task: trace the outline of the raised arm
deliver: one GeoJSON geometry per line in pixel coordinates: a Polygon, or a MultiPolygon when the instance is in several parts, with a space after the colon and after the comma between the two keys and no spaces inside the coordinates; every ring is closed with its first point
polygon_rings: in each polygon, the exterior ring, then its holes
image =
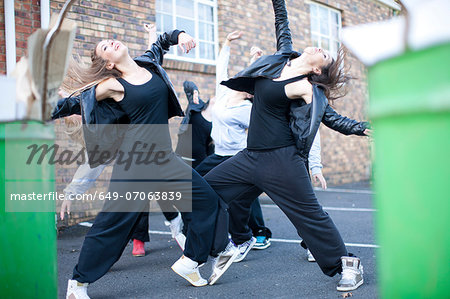
{"type": "Polygon", "coordinates": [[[155,42],[151,44],[149,48],[144,55],[147,56],[156,62],[161,65],[163,62],[163,57],[166,52],[171,48],[169,46],[178,45],[183,52],[187,53],[196,46],[195,40],[188,34],[183,31],[175,30],[166,32],[158,36],[155,42]]]}
{"type": "Polygon", "coordinates": [[[273,7],[275,16],[275,27],[277,43],[277,52],[279,54],[292,52],[293,49],[291,33],[290,31],[288,17],[285,2],[284,0],[272,0],[273,7]]]}
{"type": "Polygon", "coordinates": [[[263,55],[263,50],[256,46],[252,46],[250,50],[250,57],[251,57],[250,61],[250,65],[252,64],[263,55]]]}
{"type": "Polygon", "coordinates": [[[217,60],[216,69],[216,99],[220,97],[220,94],[227,88],[219,83],[225,80],[228,80],[228,66],[230,54],[230,47],[233,40],[239,39],[243,35],[243,31],[234,31],[227,35],[227,37],[221,49],[217,60]]]}
{"type": "Polygon", "coordinates": [[[148,33],[148,49],[150,49],[153,43],[155,43],[157,39],[156,29],[156,25],[154,24],[144,24],[144,27],[145,29],[148,33]]]}
{"type": "Polygon", "coordinates": [[[190,104],[195,103],[193,104],[197,104],[199,103],[198,99],[198,95],[199,93],[198,88],[194,82],[185,80],[183,83],[183,85],[184,91],[188,100],[189,105],[190,104]]]}

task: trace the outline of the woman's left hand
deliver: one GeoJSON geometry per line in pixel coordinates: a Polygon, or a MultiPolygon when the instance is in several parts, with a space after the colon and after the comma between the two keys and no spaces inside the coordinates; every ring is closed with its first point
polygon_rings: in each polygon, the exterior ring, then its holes
{"type": "Polygon", "coordinates": [[[367,136],[372,137],[372,130],[370,129],[366,129],[362,132],[367,136]]]}
{"type": "Polygon", "coordinates": [[[326,181],[322,174],[323,173],[318,173],[312,176],[313,178],[314,183],[320,182],[322,189],[327,189],[327,186],[326,181]]]}
{"type": "Polygon", "coordinates": [[[184,53],[189,53],[190,50],[196,47],[196,43],[195,40],[188,34],[183,32],[178,35],[178,45],[183,52],[184,53]]]}

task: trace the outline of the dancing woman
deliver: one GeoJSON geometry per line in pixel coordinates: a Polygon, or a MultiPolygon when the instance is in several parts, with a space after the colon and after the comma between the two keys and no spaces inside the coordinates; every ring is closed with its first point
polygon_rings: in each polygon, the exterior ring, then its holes
{"type": "Polygon", "coordinates": [[[328,214],[324,212],[315,195],[307,172],[306,163],[309,151],[320,122],[334,130],[347,134],[353,134],[363,136],[369,133],[366,123],[360,123],[339,115],[329,106],[327,98],[334,99],[341,86],[350,78],[341,70],[342,52],[335,61],[328,52],[318,48],[307,47],[302,54],[293,51],[291,35],[284,0],[273,0],[277,45],[277,51],[275,55],[264,56],[229,80],[221,83],[229,88],[254,94],[254,98],[248,134],[247,148],[210,171],[205,178],[226,203],[237,200],[250,209],[251,199],[265,191],[287,216],[296,228],[299,235],[304,240],[324,274],[331,276],[342,272],[342,278],[339,282],[337,289],[343,291],[356,289],[363,283],[362,268],[359,258],[350,256],[336,227],[328,214]]]}
{"type": "Polygon", "coordinates": [[[214,100],[209,100],[205,103],[199,96],[199,90],[195,83],[191,81],[184,81],[183,85],[186,96],[188,100],[188,105],[186,109],[185,116],[182,120],[178,134],[178,140],[177,147],[175,152],[184,160],[195,169],[202,161],[214,151],[214,146],[212,142],[211,133],[212,126],[211,117],[211,109],[214,104],[214,100]]]}
{"type": "MultiPolygon", "coordinates": [[[[116,136],[108,135],[108,138],[102,135],[107,129],[96,124],[101,123],[106,124],[123,123],[126,119],[129,124],[124,132],[117,128],[123,135],[119,144],[120,152],[125,153],[148,152],[148,144],[156,142],[158,153],[163,153],[166,160],[149,166],[137,163],[138,157],[132,166],[115,163],[108,192],[122,195],[127,192],[136,191],[146,193],[160,190],[161,181],[179,181],[174,184],[168,184],[163,188],[172,187],[176,189],[162,191],[176,191],[192,199],[192,220],[189,226],[184,254],[172,267],[174,271],[195,286],[207,285],[207,281],[201,277],[198,269],[200,265],[206,262],[209,255],[216,256],[214,267],[214,282],[221,276],[233,261],[238,252],[225,239],[223,248],[213,248],[214,232],[218,208],[218,196],[203,179],[177,156],[172,152],[167,119],[173,116],[183,116],[175,91],[165,71],[161,66],[164,54],[168,51],[170,46],[178,44],[186,53],[195,46],[194,40],[186,33],[175,30],[159,36],[157,40],[145,54],[133,60],[129,55],[127,47],[119,41],[105,40],[96,45],[91,56],[92,64],[86,69],[72,69],[68,76],[73,86],[65,86],[67,91],[92,86],[81,94],[82,115],[85,126],[85,138],[87,148],[92,140],[87,135],[93,135],[94,139],[107,139],[116,136]],[[224,250],[228,244],[231,250],[224,250]],[[186,173],[191,174],[186,181],[186,173]],[[152,183],[155,178],[158,182],[152,183]]],[[[89,298],[87,294],[87,285],[102,277],[120,257],[132,233],[148,203],[147,200],[130,204],[127,200],[120,198],[115,201],[106,201],[103,210],[97,216],[92,227],[86,237],[81,250],[78,263],[74,268],[73,277],[68,283],[67,298],[89,298]]],[[[185,209],[186,200],[171,202],[180,210],[185,209]]]]}

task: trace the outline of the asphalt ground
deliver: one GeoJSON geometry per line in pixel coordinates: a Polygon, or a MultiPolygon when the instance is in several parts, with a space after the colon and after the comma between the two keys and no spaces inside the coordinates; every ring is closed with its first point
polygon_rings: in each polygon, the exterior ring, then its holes
{"type": "MultiPolygon", "coordinates": [[[[214,286],[194,287],[169,269],[182,253],[175,241],[171,239],[169,228],[164,225],[164,216],[159,213],[151,213],[150,218],[150,242],[145,245],[146,257],[135,257],[131,255],[132,245],[128,245],[120,259],[105,276],[89,286],[88,293],[92,298],[307,298],[342,298],[345,293],[336,291],[339,274],[331,278],[323,274],[317,264],[306,261],[306,251],[299,246],[300,239],[293,226],[279,209],[269,198],[262,198],[262,207],[266,223],[273,233],[272,245],[264,250],[252,250],[243,262],[233,264],[214,286]]],[[[333,219],[350,251],[361,258],[364,268],[364,284],[356,290],[350,292],[353,298],[377,298],[377,285],[375,264],[376,254],[376,244],[374,236],[373,223],[374,210],[372,204],[373,195],[367,184],[358,184],[331,188],[327,191],[316,190],[317,197],[325,209],[333,219]]],[[[58,292],[60,298],[64,298],[68,280],[76,263],[84,237],[89,228],[78,225],[65,229],[58,237],[58,292]]],[[[211,272],[211,265],[209,261],[200,271],[203,277],[207,279],[211,272]]]]}

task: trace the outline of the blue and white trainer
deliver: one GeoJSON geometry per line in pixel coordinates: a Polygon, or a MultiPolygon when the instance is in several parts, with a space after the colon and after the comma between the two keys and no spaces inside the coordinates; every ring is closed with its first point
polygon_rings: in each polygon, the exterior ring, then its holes
{"type": "Polygon", "coordinates": [[[252,249],[255,249],[260,250],[268,248],[271,244],[270,239],[265,236],[257,236],[256,238],[256,242],[252,249]]]}
{"type": "Polygon", "coordinates": [[[239,253],[234,262],[239,262],[243,260],[251,249],[252,249],[256,242],[256,238],[254,237],[251,238],[251,239],[237,246],[238,247],[239,253]]]}

